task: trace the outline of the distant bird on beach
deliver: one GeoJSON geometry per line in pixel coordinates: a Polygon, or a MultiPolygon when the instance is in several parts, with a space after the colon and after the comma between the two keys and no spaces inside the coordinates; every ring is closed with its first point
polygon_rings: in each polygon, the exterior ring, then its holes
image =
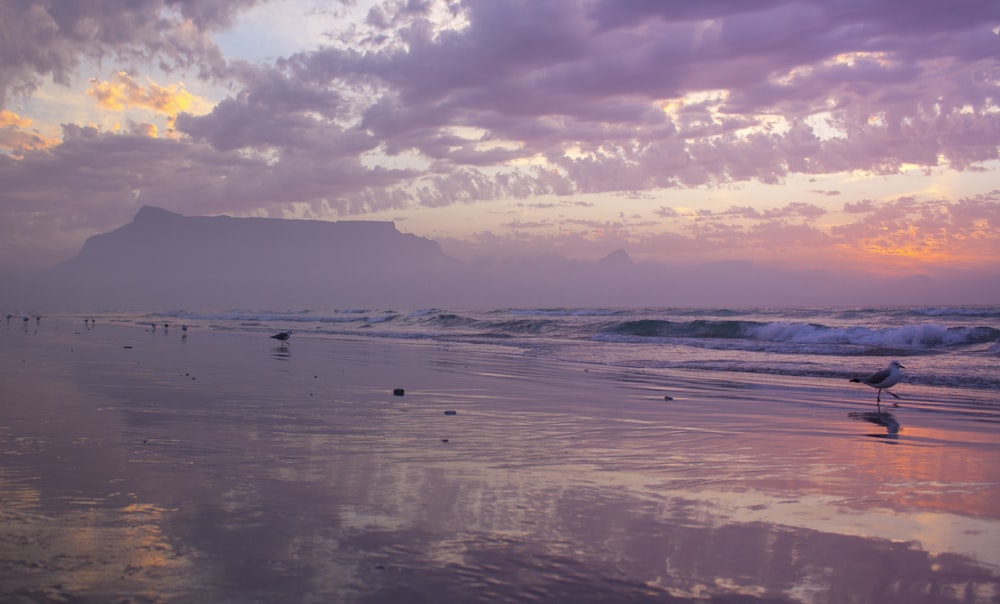
{"type": "Polygon", "coordinates": [[[877,389],[877,406],[880,410],[880,394],[883,389],[896,398],[901,398],[887,389],[898,383],[903,378],[901,370],[904,367],[896,360],[892,360],[885,369],[876,372],[866,377],[850,379],[850,381],[856,383],[863,383],[877,389]]]}
{"type": "Polygon", "coordinates": [[[292,331],[288,331],[286,332],[281,332],[270,337],[277,340],[281,343],[281,347],[283,348],[287,347],[292,331]]]}

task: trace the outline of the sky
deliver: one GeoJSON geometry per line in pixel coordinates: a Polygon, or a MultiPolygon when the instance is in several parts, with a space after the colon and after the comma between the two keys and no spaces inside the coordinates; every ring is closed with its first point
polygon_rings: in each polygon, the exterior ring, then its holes
{"type": "Polygon", "coordinates": [[[654,0],[108,0],[90,2],[0,0],[0,275],[37,270],[74,256],[88,237],[126,225],[144,204],[187,215],[257,216],[330,220],[392,220],[401,231],[433,239],[452,257],[471,263],[560,257],[593,262],[624,249],[632,261],[684,267],[727,266],[736,261],[780,271],[822,271],[890,278],[926,277],[927,288],[949,287],[957,300],[968,287],[970,301],[1000,303],[1000,2],[993,0],[735,0],[662,2],[654,0]]]}

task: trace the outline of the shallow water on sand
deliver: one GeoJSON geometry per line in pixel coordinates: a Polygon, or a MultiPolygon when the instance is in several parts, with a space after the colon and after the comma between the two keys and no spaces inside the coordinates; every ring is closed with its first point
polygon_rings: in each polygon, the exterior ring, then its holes
{"type": "Polygon", "coordinates": [[[841,381],[572,365],[483,345],[298,337],[285,350],[258,333],[151,331],[130,323],[83,327],[47,319],[37,329],[0,331],[0,600],[104,602],[524,602],[737,601],[744,602],[991,602],[1000,596],[1000,418],[965,394],[912,386],[902,407],[877,413],[841,381]]]}

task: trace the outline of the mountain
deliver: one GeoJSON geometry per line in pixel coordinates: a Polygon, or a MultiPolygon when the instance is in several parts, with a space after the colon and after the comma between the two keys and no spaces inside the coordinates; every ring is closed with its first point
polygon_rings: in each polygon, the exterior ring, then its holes
{"type": "Polygon", "coordinates": [[[627,252],[622,249],[618,249],[613,252],[599,261],[599,264],[606,266],[619,267],[624,267],[633,265],[633,261],[627,252]]]}
{"type": "Polygon", "coordinates": [[[258,218],[184,216],[147,205],[139,210],[132,222],[113,231],[89,238],[74,258],[36,276],[26,287],[32,298],[48,300],[46,307],[65,309],[327,307],[359,305],[390,305],[430,300],[439,294],[440,276],[460,264],[445,255],[436,242],[397,230],[392,222],[356,221],[336,222],[258,218]]]}
{"type": "Polygon", "coordinates": [[[943,275],[883,275],[800,270],[740,261],[678,266],[633,260],[625,250],[617,250],[593,263],[553,255],[467,264],[448,257],[435,241],[398,231],[392,222],[358,221],[334,222],[259,218],[189,217],[152,207],[142,207],[128,225],[88,239],[76,257],[21,282],[4,282],[0,297],[4,309],[21,313],[96,310],[171,310],[382,308],[401,309],[601,306],[606,307],[819,305],[996,303],[996,276],[951,271],[943,275]],[[980,284],[973,298],[962,294],[971,282],[980,284]]]}

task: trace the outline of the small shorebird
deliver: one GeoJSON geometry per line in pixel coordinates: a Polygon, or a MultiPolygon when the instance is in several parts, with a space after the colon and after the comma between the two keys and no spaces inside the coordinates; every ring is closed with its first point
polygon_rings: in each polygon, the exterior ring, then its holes
{"type": "Polygon", "coordinates": [[[878,390],[877,395],[877,406],[880,411],[880,395],[882,390],[886,389],[888,393],[898,399],[900,397],[887,389],[898,383],[903,378],[901,370],[904,367],[896,360],[892,360],[885,369],[876,372],[866,377],[850,379],[851,382],[866,384],[878,390]]]}
{"type": "Polygon", "coordinates": [[[281,342],[281,346],[282,348],[286,347],[290,338],[292,332],[289,331],[285,332],[281,332],[277,334],[270,336],[272,338],[277,340],[281,342]]]}

